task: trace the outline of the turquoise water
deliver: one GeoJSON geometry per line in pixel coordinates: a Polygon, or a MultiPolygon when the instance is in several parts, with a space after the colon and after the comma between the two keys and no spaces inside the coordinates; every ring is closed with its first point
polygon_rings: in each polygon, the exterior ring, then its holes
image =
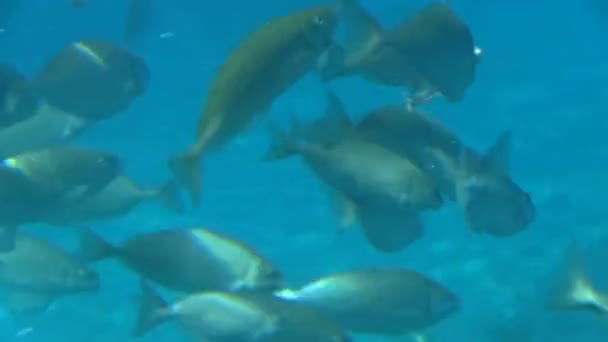
{"type": "MultiPolygon", "coordinates": [[[[608,341],[608,322],[586,313],[554,313],[543,310],[543,301],[570,240],[574,237],[584,248],[584,255],[599,288],[608,283],[604,269],[608,254],[605,166],[608,161],[606,134],[608,122],[604,113],[608,96],[608,51],[605,47],[607,11],[596,1],[494,1],[452,0],[453,6],[469,25],[479,46],[484,48],[484,58],[477,71],[477,79],[462,102],[450,105],[440,100],[424,107],[460,136],[467,145],[483,151],[505,130],[513,131],[512,167],[514,180],[532,194],[537,210],[536,222],[526,231],[507,240],[474,235],[465,227],[461,213],[452,202],[438,212],[426,213],[426,237],[400,253],[385,255],[372,250],[356,231],[336,235],[336,220],[322,186],[298,158],[271,164],[260,163],[269,141],[264,124],[256,124],[219,153],[208,155],[204,163],[202,206],[178,217],[148,202],[121,220],[91,225],[98,232],[112,241],[121,241],[135,232],[151,231],[161,228],[200,226],[225,232],[250,244],[279,265],[291,283],[298,284],[316,276],[363,265],[399,265],[417,270],[439,280],[461,296],[463,310],[430,330],[431,341],[557,341],[608,341]]],[[[202,2],[192,1],[155,2],[150,30],[129,49],[143,57],[153,73],[148,91],[123,113],[97,125],[76,140],[78,144],[112,150],[125,160],[127,173],[142,184],[154,185],[171,177],[164,160],[191,143],[209,81],[227,53],[257,24],[292,10],[324,2],[311,0],[202,2]]],[[[137,278],[116,263],[107,261],[96,266],[104,279],[100,293],[65,297],[43,316],[20,320],[4,314],[0,321],[0,341],[128,341],[138,294],[137,278]],[[34,329],[22,337],[16,336],[23,328],[34,329]]],[[[125,11],[123,0],[90,1],[90,6],[74,11],[58,0],[22,0],[0,35],[1,62],[13,65],[31,76],[60,48],[78,39],[122,40],[125,11]]],[[[401,92],[353,77],[337,80],[328,85],[344,100],[347,110],[355,118],[380,105],[401,102],[401,92]]],[[[275,102],[269,115],[279,119],[292,110],[304,117],[318,115],[324,106],[324,90],[313,74],[308,76],[275,102]]],[[[425,1],[361,0],[362,4],[387,25],[396,24],[424,5],[425,1]]],[[[25,228],[73,250],[78,246],[75,233],[42,225],[25,228]]],[[[147,336],[141,341],[175,341],[180,334],[170,323],[147,336]]],[[[363,336],[356,341],[389,340],[381,337],[363,336]]]]}

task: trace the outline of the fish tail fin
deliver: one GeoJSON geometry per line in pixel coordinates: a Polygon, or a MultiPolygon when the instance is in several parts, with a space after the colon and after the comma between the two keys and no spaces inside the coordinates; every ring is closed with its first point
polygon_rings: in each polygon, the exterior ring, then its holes
{"type": "Polygon", "coordinates": [[[264,157],[264,161],[273,161],[285,159],[297,153],[297,146],[294,139],[293,134],[290,134],[283,131],[276,124],[271,122],[268,126],[271,134],[271,143],[269,148],[264,157]]]}
{"type": "Polygon", "coordinates": [[[180,195],[180,188],[175,181],[168,181],[158,189],[155,193],[156,196],[163,206],[172,211],[176,213],[183,213],[185,209],[182,199],[180,195]]]}
{"type": "Polygon", "coordinates": [[[98,235],[89,229],[80,227],[79,229],[80,241],[80,257],[87,262],[94,262],[109,258],[119,253],[117,248],[106,241],[98,235]]]}
{"type": "Polygon", "coordinates": [[[168,165],[179,183],[184,187],[185,187],[189,195],[193,206],[197,209],[200,205],[201,177],[200,154],[193,151],[189,151],[181,155],[169,158],[168,165]]]}
{"type": "Polygon", "coordinates": [[[354,72],[348,68],[346,61],[347,57],[347,54],[344,48],[336,43],[334,43],[321,54],[317,60],[316,69],[322,82],[326,83],[336,78],[350,75],[354,72]]]}
{"type": "Polygon", "coordinates": [[[567,310],[590,309],[596,313],[604,315],[608,314],[608,303],[606,295],[603,295],[596,291],[590,278],[585,269],[576,243],[572,242],[569,248],[564,272],[557,286],[551,294],[546,304],[547,308],[554,310],[567,310]]]}
{"type": "Polygon", "coordinates": [[[4,225],[0,227],[0,253],[6,253],[11,251],[15,249],[16,245],[16,237],[18,229],[18,226],[14,225],[4,225]]]}
{"type": "Polygon", "coordinates": [[[333,44],[319,57],[317,65],[321,78],[322,82],[328,82],[335,78],[349,76],[359,72],[361,68],[361,61],[365,59],[371,49],[379,43],[385,35],[384,30],[377,20],[369,14],[367,10],[360,5],[357,0],[338,0],[337,3],[341,16],[345,23],[345,38],[342,44],[333,44]]]}
{"type": "Polygon", "coordinates": [[[140,286],[142,298],[141,299],[141,303],[139,307],[135,326],[130,336],[134,338],[145,336],[144,335],[148,332],[169,319],[167,303],[142,279],[140,279],[140,286]]]}
{"type": "Polygon", "coordinates": [[[327,89],[327,102],[323,116],[318,119],[299,127],[299,131],[298,135],[309,141],[326,146],[331,146],[341,141],[353,131],[353,124],[345,109],[343,104],[339,97],[332,91],[327,89]]]}

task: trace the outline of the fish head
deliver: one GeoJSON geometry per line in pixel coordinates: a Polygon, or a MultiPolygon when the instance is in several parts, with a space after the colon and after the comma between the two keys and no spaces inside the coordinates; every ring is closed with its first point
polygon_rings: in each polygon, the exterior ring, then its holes
{"type": "Polygon", "coordinates": [[[440,320],[449,316],[459,311],[460,309],[460,300],[458,296],[444,287],[437,285],[433,285],[435,286],[431,286],[428,305],[429,311],[430,316],[433,317],[433,320],[440,320]]]}
{"type": "Polygon", "coordinates": [[[92,291],[97,290],[100,286],[100,277],[96,272],[82,265],[67,265],[64,267],[58,267],[56,272],[52,281],[56,283],[58,288],[63,288],[67,289],[71,292],[92,291]]]}
{"type": "Polygon", "coordinates": [[[337,9],[331,6],[325,6],[309,10],[304,17],[301,29],[309,43],[317,50],[325,50],[331,46],[333,39],[333,35],[339,23],[339,15],[337,9]]]}
{"type": "Polygon", "coordinates": [[[471,178],[464,186],[467,200],[464,206],[465,219],[472,230],[500,237],[508,237],[526,229],[535,220],[535,207],[530,195],[508,178],[496,179],[480,176],[471,178]]]}

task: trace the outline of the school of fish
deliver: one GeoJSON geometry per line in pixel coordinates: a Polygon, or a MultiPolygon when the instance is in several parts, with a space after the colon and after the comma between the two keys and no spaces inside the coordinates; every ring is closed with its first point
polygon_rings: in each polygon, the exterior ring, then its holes
{"type": "MultiPolygon", "coordinates": [[[[174,178],[148,189],[126,174],[124,163],[114,152],[76,146],[70,142],[98,122],[109,120],[125,111],[148,90],[151,72],[144,59],[114,41],[80,40],[60,48],[30,79],[10,65],[0,64],[0,305],[12,314],[39,314],[64,295],[98,291],[102,277],[91,265],[112,258],[140,278],[141,301],[132,336],[140,338],[161,324],[180,324],[193,341],[221,342],[302,341],[353,341],[358,333],[389,336],[414,336],[420,342],[425,330],[459,313],[462,304],[458,295],[447,286],[417,271],[394,266],[361,267],[323,275],[304,284],[288,284],[273,262],[240,239],[206,227],[169,228],[135,235],[116,245],[87,227],[92,223],[117,219],[135,210],[144,201],[155,202],[176,215],[188,211],[181,190],[194,208],[204,205],[204,162],[208,154],[218,153],[257,121],[266,121],[271,143],[260,162],[272,164],[297,156],[323,186],[338,218],[336,230],[355,228],[377,252],[389,255],[416,243],[425,233],[425,217],[453,201],[462,213],[467,227],[473,232],[504,240],[523,232],[534,223],[536,215],[533,199],[510,175],[511,132],[505,132],[484,152],[476,151],[420,106],[443,97],[449,104],[463,100],[473,82],[483,54],[468,26],[447,3],[432,3],[395,28],[385,28],[356,0],[341,0],[271,18],[248,34],[225,58],[210,83],[191,145],[167,157],[166,163],[174,178]],[[265,117],[272,105],[305,75],[317,75],[326,96],[324,113],[317,120],[302,121],[292,112],[287,129],[265,117]],[[330,87],[332,80],[357,75],[374,84],[404,89],[405,101],[372,109],[356,122],[330,87]],[[73,228],[80,238],[80,253],[70,253],[20,228],[36,223],[73,228]],[[176,300],[164,299],[155,287],[178,292],[176,300]],[[338,40],[336,33],[341,24],[346,34],[338,40]]],[[[550,310],[590,311],[602,315],[608,314],[608,293],[596,288],[585,270],[574,241],[568,255],[563,279],[545,301],[550,310]]],[[[124,39],[129,41],[146,29],[150,0],[130,0],[124,39]]],[[[91,1],[73,0],[67,5],[74,10],[87,7],[91,1]]]]}

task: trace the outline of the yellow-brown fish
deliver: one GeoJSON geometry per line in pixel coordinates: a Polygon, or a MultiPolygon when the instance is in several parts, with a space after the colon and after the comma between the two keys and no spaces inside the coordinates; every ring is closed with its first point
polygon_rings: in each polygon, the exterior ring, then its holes
{"type": "Polygon", "coordinates": [[[596,289],[591,278],[585,269],[579,248],[575,242],[572,242],[568,249],[563,272],[557,284],[550,294],[545,306],[550,310],[563,311],[577,311],[590,312],[604,318],[608,318],[608,291],[596,289]]]}
{"type": "Polygon", "coordinates": [[[197,341],[234,342],[345,342],[351,341],[340,326],[306,306],[276,298],[269,294],[255,293],[204,292],[191,295],[171,305],[167,305],[162,298],[142,282],[143,302],[139,312],[137,324],[133,334],[134,337],[142,336],[158,325],[170,319],[177,319],[197,341]]]}
{"type": "Polygon", "coordinates": [[[296,130],[295,134],[289,135],[273,129],[274,138],[272,146],[265,160],[278,160],[294,154],[302,156],[305,162],[331,190],[344,215],[353,215],[352,219],[360,223],[366,238],[376,249],[386,252],[396,252],[422,236],[422,222],[418,212],[422,210],[436,210],[442,205],[443,201],[431,178],[428,177],[410,161],[387,149],[363,139],[353,128],[337,97],[330,92],[327,113],[323,119],[302,130],[306,131],[304,135],[313,138],[300,141],[296,130]],[[316,131],[310,132],[311,127],[316,131]],[[339,128],[340,124],[346,127],[339,128]]]}
{"type": "Polygon", "coordinates": [[[346,40],[344,46],[334,45],[320,64],[322,76],[326,81],[338,77],[359,74],[375,82],[391,86],[399,86],[412,89],[414,94],[438,92],[451,102],[461,101],[466,91],[474,81],[476,67],[480,57],[480,49],[475,46],[471,32],[467,26],[450,7],[447,3],[433,3],[426,6],[411,20],[391,30],[387,30],[360,5],[354,0],[340,0],[345,12],[346,40]]]}
{"type": "Polygon", "coordinates": [[[331,274],[316,279],[295,290],[284,289],[274,294],[279,297],[309,306],[329,318],[335,321],[346,330],[368,334],[397,335],[409,334],[424,330],[458,312],[460,308],[460,301],[458,296],[441,284],[415,271],[393,267],[383,267],[381,268],[365,268],[331,274]]]}
{"type": "Polygon", "coordinates": [[[15,248],[9,253],[0,253],[0,289],[3,294],[2,300],[5,307],[13,313],[33,313],[44,311],[52,301],[61,296],[87,291],[94,291],[98,289],[100,282],[98,275],[86,265],[62,249],[51,244],[43,239],[21,233],[16,235],[15,248]]]}
{"type": "Polygon", "coordinates": [[[152,200],[158,201],[169,210],[180,213],[183,209],[177,184],[171,181],[157,188],[146,189],[139,186],[130,178],[123,175],[115,178],[106,186],[94,195],[75,203],[70,203],[64,207],[58,208],[45,217],[45,222],[58,226],[81,225],[93,221],[108,220],[115,219],[128,214],[143,201],[152,200]]]}
{"type": "Polygon", "coordinates": [[[135,235],[120,246],[113,246],[89,230],[83,229],[81,237],[81,253],[86,260],[93,261],[114,257],[142,277],[155,282],[167,288],[188,293],[213,290],[226,291],[253,290],[274,290],[282,285],[282,277],[280,271],[268,260],[249,247],[240,242],[223,235],[204,229],[170,229],[135,235]]]}
{"type": "Polygon", "coordinates": [[[89,120],[102,120],[113,116],[129,108],[134,100],[144,94],[150,80],[150,72],[143,59],[112,42],[100,40],[82,40],[67,45],[48,61],[32,80],[32,86],[38,95],[42,97],[50,104],[62,110],[89,120]]]}
{"type": "Polygon", "coordinates": [[[331,43],[332,36],[338,21],[337,9],[332,6],[323,6],[272,19],[263,25],[243,41],[237,49],[231,53],[221,66],[210,87],[205,106],[197,128],[196,141],[183,155],[169,159],[169,166],[178,179],[188,191],[194,206],[199,206],[200,197],[200,157],[205,151],[223,146],[249,125],[256,115],[262,114],[269,110],[274,100],[314,67],[319,56],[331,43]]]}

